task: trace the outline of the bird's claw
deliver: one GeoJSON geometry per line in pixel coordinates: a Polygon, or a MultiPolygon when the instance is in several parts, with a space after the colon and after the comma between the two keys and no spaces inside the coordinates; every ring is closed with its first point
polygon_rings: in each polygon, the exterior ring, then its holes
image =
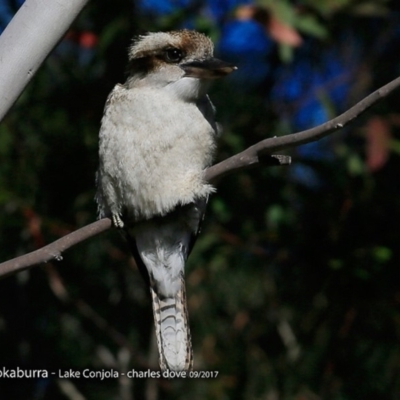
{"type": "Polygon", "coordinates": [[[121,229],[124,227],[124,223],[121,218],[119,214],[113,214],[112,216],[112,220],[113,224],[116,228],[121,229]]]}

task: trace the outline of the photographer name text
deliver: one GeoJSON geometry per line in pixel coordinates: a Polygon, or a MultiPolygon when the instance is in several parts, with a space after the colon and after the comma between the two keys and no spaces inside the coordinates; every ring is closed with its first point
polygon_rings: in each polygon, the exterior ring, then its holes
{"type": "Polygon", "coordinates": [[[51,377],[71,379],[97,379],[101,380],[108,379],[117,379],[121,377],[126,377],[130,379],[138,379],[181,378],[185,379],[187,378],[202,379],[217,378],[219,371],[172,371],[168,370],[164,371],[150,370],[137,370],[133,369],[123,372],[113,369],[103,369],[99,370],[89,369],[78,370],[70,369],[59,369],[55,371],[44,369],[26,369],[18,367],[12,368],[0,367],[0,379],[45,378],[51,377]]]}

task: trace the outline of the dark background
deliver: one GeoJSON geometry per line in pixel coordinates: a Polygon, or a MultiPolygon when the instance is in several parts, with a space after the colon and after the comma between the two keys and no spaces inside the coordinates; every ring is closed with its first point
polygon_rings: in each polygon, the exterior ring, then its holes
{"type": "MultiPolygon", "coordinates": [[[[186,282],[196,370],[219,371],[217,379],[168,380],[162,379],[35,379],[0,379],[0,398],[15,399],[142,399],[391,400],[400,399],[400,280],[399,257],[400,186],[399,93],[392,94],[346,129],[316,143],[285,152],[294,158],[291,166],[252,169],[228,176],[219,182],[217,194],[211,200],[202,233],[187,265],[186,282]]],[[[210,94],[218,110],[218,119],[225,127],[219,146],[219,161],[267,137],[283,135],[313,127],[338,114],[400,73],[400,8],[397,1],[306,0],[302,1],[174,0],[107,0],[90,2],[51,55],[0,126],[0,256],[3,261],[31,251],[97,219],[94,198],[98,131],[106,96],[117,82],[123,82],[127,49],[133,36],[147,31],[192,28],[209,34],[215,42],[217,56],[240,66],[235,74],[214,86],[210,94]]],[[[50,263],[0,281],[0,367],[50,370],[136,370],[159,369],[149,295],[122,239],[112,230],[68,250],[62,261],[50,263]]],[[[0,24],[3,29],[22,1],[0,0],[0,24]]]]}

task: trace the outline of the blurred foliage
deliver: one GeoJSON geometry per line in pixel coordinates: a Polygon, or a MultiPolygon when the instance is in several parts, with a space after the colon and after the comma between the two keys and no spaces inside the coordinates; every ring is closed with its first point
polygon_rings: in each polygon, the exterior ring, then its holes
{"type": "MultiPolygon", "coordinates": [[[[218,193],[212,198],[202,233],[187,265],[187,288],[196,370],[220,371],[216,379],[169,380],[119,379],[0,379],[0,398],[25,399],[82,399],[138,399],[395,400],[400,398],[400,279],[397,223],[400,218],[399,96],[396,92],[344,131],[324,140],[287,152],[294,158],[291,167],[256,168],[229,176],[218,182],[218,193]]],[[[211,95],[225,130],[219,145],[219,161],[264,138],[287,134],[321,124],[399,74],[400,8],[397,1],[333,0],[274,1],[266,0],[137,0],[90,2],[0,126],[0,254],[3,261],[33,250],[95,220],[94,179],[97,162],[97,136],[105,99],[115,83],[123,81],[127,48],[133,35],[146,31],[186,27],[202,30],[215,39],[218,56],[239,64],[239,71],[213,87],[211,95]]],[[[0,281],[0,367],[57,370],[137,370],[158,369],[149,296],[121,237],[112,231],[69,249],[63,259],[0,281]]],[[[4,27],[22,1],[0,0],[0,26],[4,27]]]]}

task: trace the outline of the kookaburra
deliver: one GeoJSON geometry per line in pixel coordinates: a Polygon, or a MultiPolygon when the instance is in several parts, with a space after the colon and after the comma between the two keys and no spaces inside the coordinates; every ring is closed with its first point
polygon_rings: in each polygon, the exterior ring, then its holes
{"type": "Polygon", "coordinates": [[[208,197],[215,189],[204,180],[204,171],[212,163],[218,129],[214,118],[215,110],[206,92],[209,81],[230,74],[236,67],[213,57],[213,44],[209,38],[195,31],[184,30],[180,31],[150,33],[139,37],[129,49],[128,77],[124,84],[117,84],[108,97],[101,122],[96,197],[100,217],[110,216],[115,226],[121,229],[126,235],[136,262],[150,289],[152,301],[161,370],[188,370],[192,368],[193,360],[185,293],[184,271],[185,263],[195,241],[208,197]]]}

